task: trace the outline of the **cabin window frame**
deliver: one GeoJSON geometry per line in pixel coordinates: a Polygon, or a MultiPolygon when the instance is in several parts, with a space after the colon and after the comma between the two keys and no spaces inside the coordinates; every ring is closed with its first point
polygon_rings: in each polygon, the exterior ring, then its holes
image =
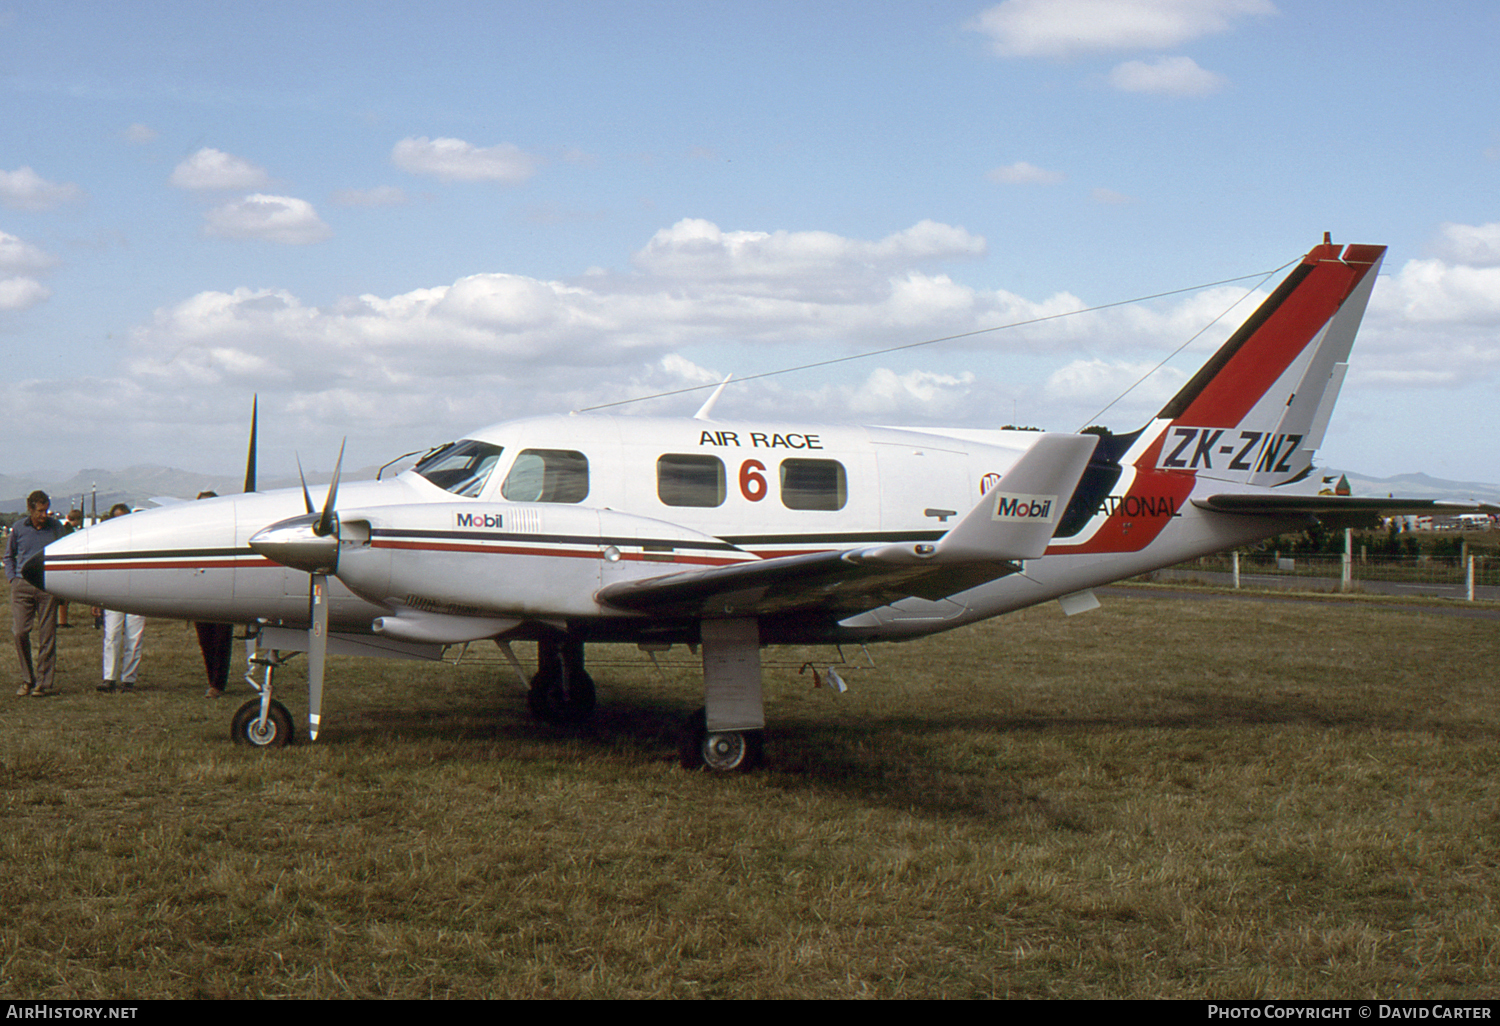
{"type": "Polygon", "coordinates": [[[530,448],[519,451],[499,489],[504,501],[564,504],[579,504],[588,497],[591,487],[588,457],[584,453],[574,450],[530,448]],[[539,474],[540,481],[535,483],[530,479],[539,474]],[[510,494],[513,488],[518,494],[510,494]]]}
{"type": "Polygon", "coordinates": [[[658,498],[664,505],[677,508],[718,508],[727,500],[727,474],[723,460],[717,456],[699,453],[665,453],[656,460],[656,488],[658,498]],[[671,470],[673,477],[664,476],[664,470],[671,470]]]}
{"type": "Polygon", "coordinates": [[[791,510],[833,512],[841,510],[848,504],[848,475],[844,464],[837,460],[824,458],[793,457],[781,460],[778,469],[779,494],[783,506],[791,510]],[[829,476],[820,479],[820,474],[829,476]]]}

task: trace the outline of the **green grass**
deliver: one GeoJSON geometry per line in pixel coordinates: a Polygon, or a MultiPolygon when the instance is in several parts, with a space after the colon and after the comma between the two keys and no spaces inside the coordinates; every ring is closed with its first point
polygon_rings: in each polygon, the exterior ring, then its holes
{"type": "MultiPolygon", "coordinates": [[[[1488,997],[1500,975],[1500,623],[1362,604],[1127,599],[1069,620],[1049,606],[909,645],[875,647],[876,670],[848,670],[849,694],[812,689],[798,653],[768,652],[768,770],[725,778],[676,768],[675,724],[702,700],[695,667],[685,656],[661,675],[629,649],[589,650],[603,705],[594,724],[573,732],[532,724],[510,669],[492,655],[454,667],[334,659],[319,742],[270,753],[229,745],[226,722],[247,691],[207,702],[192,629],[152,622],[141,694],[96,695],[97,632],[64,631],[60,697],[0,704],[0,908],[0,996],[12,998],[299,997],[1488,997]]],[[[300,665],[282,675],[280,694],[300,718],[300,665]]]]}

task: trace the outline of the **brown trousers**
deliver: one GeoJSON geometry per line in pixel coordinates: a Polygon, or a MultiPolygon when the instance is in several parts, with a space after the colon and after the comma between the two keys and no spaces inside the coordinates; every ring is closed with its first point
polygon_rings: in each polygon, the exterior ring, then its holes
{"type": "Polygon", "coordinates": [[[47,689],[52,688],[56,659],[57,601],[53,596],[36,588],[23,579],[17,578],[11,583],[11,602],[14,638],[18,659],[25,678],[32,686],[47,689]],[[37,633],[38,654],[34,664],[29,634],[35,625],[37,633]]]}

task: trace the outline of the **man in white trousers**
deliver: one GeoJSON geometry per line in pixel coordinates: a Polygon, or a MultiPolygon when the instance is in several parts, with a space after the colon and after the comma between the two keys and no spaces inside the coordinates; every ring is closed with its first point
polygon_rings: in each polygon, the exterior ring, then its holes
{"type": "MultiPolygon", "coordinates": [[[[141,660],[145,620],[143,616],[110,610],[103,612],[104,624],[102,682],[96,690],[107,693],[119,690],[131,692],[136,681],[141,660]]],[[[109,510],[108,519],[130,514],[130,507],[124,503],[117,503],[109,510]]]]}

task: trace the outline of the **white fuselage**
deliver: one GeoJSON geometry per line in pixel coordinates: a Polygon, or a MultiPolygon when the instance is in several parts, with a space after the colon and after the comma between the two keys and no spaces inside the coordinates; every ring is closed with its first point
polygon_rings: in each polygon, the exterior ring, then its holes
{"type": "MultiPolygon", "coordinates": [[[[363,550],[342,582],[330,581],[330,621],[339,631],[368,631],[376,619],[405,609],[522,623],[593,621],[592,637],[642,638],[661,626],[601,605],[594,594],[616,580],[733,562],[891,542],[935,541],[978,502],[1040,436],[1025,431],[929,430],[606,416],[558,416],[502,423],[471,435],[476,473],[451,481],[425,462],[389,481],[344,482],[336,500],[341,521],[361,524],[363,550]],[[465,494],[440,487],[418,470],[465,494]]],[[[66,599],[153,616],[304,627],[308,621],[308,576],[251,551],[249,538],[268,526],[306,512],[302,491],[292,488],[173,505],[103,522],[47,549],[46,587],[66,599]]],[[[1267,518],[1209,518],[1188,503],[1196,483],[1191,475],[1155,474],[1154,483],[1137,481],[1133,455],[1160,442],[1161,423],[1138,436],[1118,475],[1025,571],[937,601],[909,598],[835,622],[799,616],[768,631],[774,640],[882,639],[932,633],[1098,585],[1285,529],[1267,518]]]]}

